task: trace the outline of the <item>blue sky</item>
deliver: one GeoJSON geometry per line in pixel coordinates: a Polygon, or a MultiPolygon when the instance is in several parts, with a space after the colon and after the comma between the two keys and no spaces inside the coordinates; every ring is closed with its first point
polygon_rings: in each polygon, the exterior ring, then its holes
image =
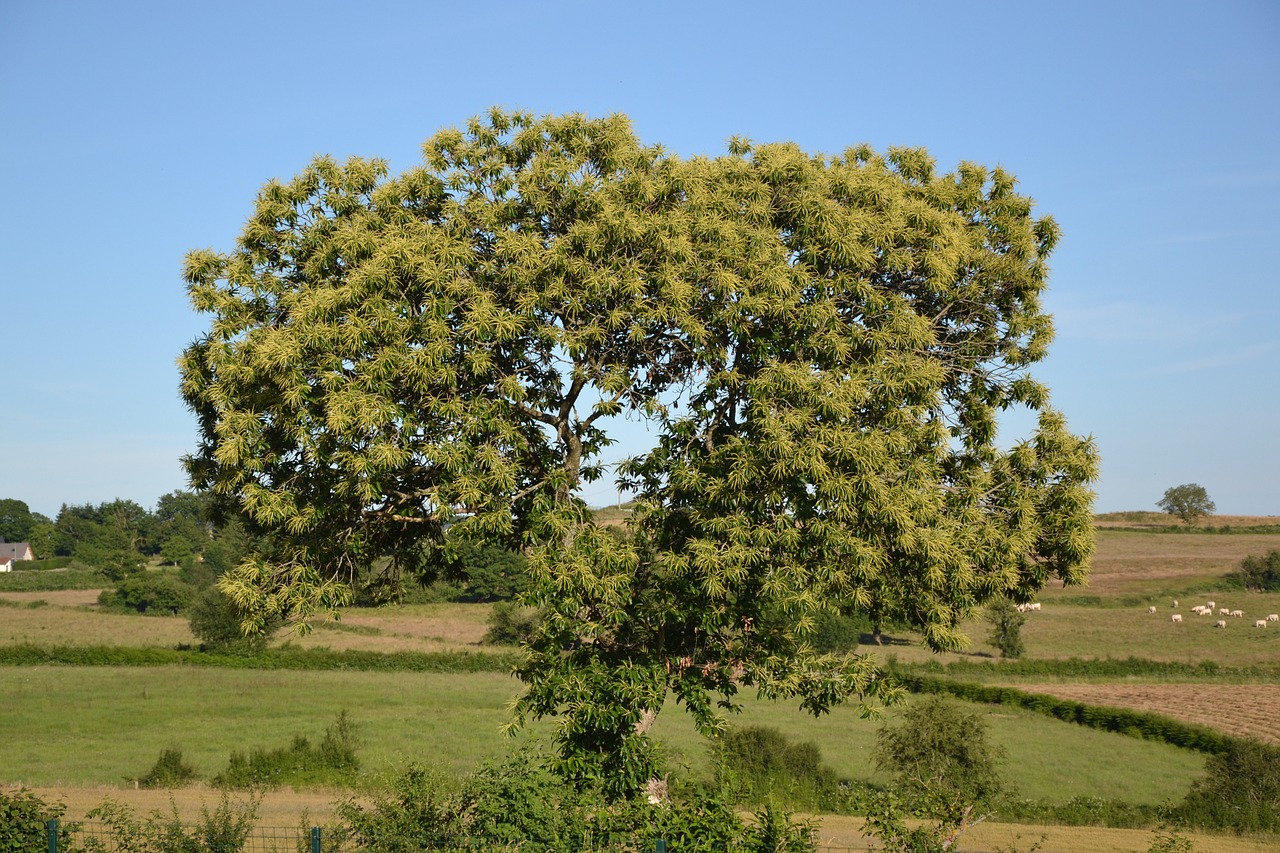
{"type": "MultiPolygon", "coordinates": [[[[628,113],[641,137],[681,154],[720,153],[732,134],[759,141],[790,140],[813,152],[837,153],[854,144],[924,146],[946,171],[963,159],[1007,167],[1063,230],[1046,301],[1059,330],[1051,355],[1038,371],[1076,432],[1094,435],[1103,456],[1097,510],[1152,509],[1167,487],[1191,481],[1204,485],[1222,513],[1280,515],[1280,3],[1267,0],[1203,3],[572,3],[83,3],[0,0],[0,152],[7,201],[0,209],[0,493],[53,517],[61,506],[127,498],[151,508],[160,495],[187,486],[178,459],[196,446],[195,422],[178,396],[175,358],[208,324],[188,306],[179,267],[187,249],[231,249],[263,182],[294,175],[316,154],[382,156],[398,171],[417,162],[423,139],[494,105],[544,112],[628,113]]],[[[602,484],[587,499],[606,504],[612,489],[602,484]]]]}

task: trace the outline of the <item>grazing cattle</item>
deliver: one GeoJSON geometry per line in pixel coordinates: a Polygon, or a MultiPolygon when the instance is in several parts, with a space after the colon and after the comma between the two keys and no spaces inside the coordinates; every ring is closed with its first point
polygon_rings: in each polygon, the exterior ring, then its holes
{"type": "Polygon", "coordinates": [[[1149,606],[1147,612],[1150,614],[1154,614],[1157,612],[1157,608],[1154,606],[1149,606]]]}
{"type": "Polygon", "coordinates": [[[1255,620],[1255,627],[1261,628],[1265,628],[1267,625],[1267,620],[1263,619],[1255,620]]]}
{"type": "Polygon", "coordinates": [[[1175,623],[1179,623],[1183,621],[1181,614],[1173,614],[1171,617],[1171,621],[1175,623]]]}
{"type": "Polygon", "coordinates": [[[1226,620],[1219,619],[1215,624],[1214,628],[1225,628],[1227,623],[1226,624],[1226,620]]]}
{"type": "Polygon", "coordinates": [[[1227,616],[1225,615],[1230,615],[1230,612],[1228,608],[1222,608],[1219,610],[1219,614],[1222,615],[1227,616]]]}
{"type": "Polygon", "coordinates": [[[1205,606],[1211,610],[1213,610],[1216,606],[1216,601],[1208,601],[1205,606]]]}
{"type": "Polygon", "coordinates": [[[1041,605],[1038,601],[1030,604],[1030,609],[1037,612],[1041,610],[1041,605]]]}
{"type": "Polygon", "coordinates": [[[1172,603],[1172,607],[1176,609],[1179,605],[1178,599],[1174,599],[1172,603]]]}
{"type": "Polygon", "coordinates": [[[1280,614],[1270,614],[1266,617],[1268,622],[1280,622],[1280,614]]]}
{"type": "Polygon", "coordinates": [[[1242,610],[1238,609],[1230,611],[1230,616],[1235,617],[1243,617],[1244,614],[1242,610]]]}

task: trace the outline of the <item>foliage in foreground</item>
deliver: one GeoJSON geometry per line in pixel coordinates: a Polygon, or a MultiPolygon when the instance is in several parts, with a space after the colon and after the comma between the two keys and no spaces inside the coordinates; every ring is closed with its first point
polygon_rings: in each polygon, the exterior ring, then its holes
{"type": "MultiPolygon", "coordinates": [[[[32,792],[22,788],[14,790],[0,789],[0,853],[27,853],[47,849],[48,843],[47,821],[61,817],[65,810],[63,804],[50,804],[32,792]]],[[[60,848],[70,840],[69,829],[61,826],[58,839],[60,848]]]]}
{"type": "Polygon", "coordinates": [[[784,813],[768,806],[756,813],[754,821],[744,821],[722,788],[693,786],[657,803],[645,801],[608,802],[602,791],[568,788],[529,753],[518,753],[500,762],[488,762],[462,781],[447,779],[420,767],[412,767],[392,784],[391,793],[347,801],[339,805],[337,822],[325,831],[340,851],[386,851],[407,849],[475,849],[476,844],[493,847],[519,846],[551,851],[573,851],[616,843],[649,849],[656,838],[665,839],[672,850],[694,853],[734,850],[756,853],[800,853],[814,849],[813,829],[808,823],[794,822],[784,813]]]}
{"type": "Polygon", "coordinates": [[[115,853],[122,850],[131,853],[239,853],[246,849],[256,821],[262,794],[249,794],[245,800],[234,800],[224,791],[217,806],[211,812],[206,804],[202,805],[200,818],[194,826],[184,822],[175,803],[171,798],[169,814],[157,809],[141,817],[130,807],[108,798],[88,813],[88,817],[101,822],[105,831],[85,838],[81,850],[85,853],[115,853]]]}

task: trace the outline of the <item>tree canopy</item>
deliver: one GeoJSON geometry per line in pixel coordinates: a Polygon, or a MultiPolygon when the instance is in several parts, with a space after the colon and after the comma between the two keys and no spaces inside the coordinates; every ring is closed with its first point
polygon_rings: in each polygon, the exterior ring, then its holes
{"type": "Polygon", "coordinates": [[[1026,601],[1052,577],[1079,583],[1092,550],[1093,442],[1073,435],[1028,369],[1045,356],[1053,328],[1039,301],[1058,227],[1037,217],[1007,171],[966,163],[942,176],[922,149],[856,147],[836,157],[734,139],[723,156],[682,158],[638,141],[625,117],[535,116],[497,111],[426,141],[423,165],[393,176],[381,160],[319,158],[291,181],[267,183],[234,250],[190,252],[184,269],[194,307],[211,315],[210,328],[181,357],[182,394],[199,419],[202,442],[186,463],[194,486],[211,493],[219,515],[239,517],[266,546],[220,582],[254,625],[342,605],[376,562],[428,579],[447,563],[455,541],[500,542],[528,554],[528,600],[546,615],[519,671],[526,686],[516,717],[558,716],[563,772],[580,781],[607,779],[618,794],[637,790],[654,767],[644,730],[671,692],[709,733],[742,687],[796,699],[815,713],[849,697],[891,699],[894,691],[871,657],[819,654],[808,640],[820,613],[838,611],[916,627],[934,650],[961,646],[960,621],[996,596],[1026,601]],[[643,419],[657,439],[622,465],[617,476],[637,501],[626,537],[594,525],[580,490],[605,473],[601,457],[618,417],[643,419]],[[1038,427],[1020,442],[997,443],[997,415],[1013,406],[1037,412],[1038,427]]]}
{"type": "Polygon", "coordinates": [[[1200,518],[1213,513],[1216,509],[1216,505],[1210,498],[1205,488],[1198,484],[1190,483],[1168,488],[1157,505],[1161,510],[1180,519],[1187,524],[1195,524],[1200,518]]]}

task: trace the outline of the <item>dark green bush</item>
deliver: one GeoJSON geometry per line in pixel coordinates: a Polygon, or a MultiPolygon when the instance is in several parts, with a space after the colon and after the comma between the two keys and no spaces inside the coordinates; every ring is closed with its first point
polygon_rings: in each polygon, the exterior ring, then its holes
{"type": "Polygon", "coordinates": [[[739,802],[746,804],[782,803],[797,810],[813,810],[830,807],[832,801],[839,796],[840,784],[834,772],[822,765],[819,747],[813,742],[793,742],[775,727],[749,726],[730,730],[714,745],[718,765],[731,783],[739,802]]]}
{"type": "Polygon", "coordinates": [[[1209,758],[1206,765],[1206,775],[1195,783],[1175,814],[1180,822],[1196,827],[1254,833],[1280,833],[1280,748],[1252,741],[1235,741],[1220,753],[1209,758]]]}
{"type": "Polygon", "coordinates": [[[1280,591],[1280,550],[1272,549],[1263,556],[1249,555],[1242,560],[1238,571],[1227,576],[1232,580],[1246,590],[1271,592],[1280,591]]]}
{"type": "Polygon", "coordinates": [[[259,653],[266,648],[272,631],[246,636],[241,630],[242,616],[237,606],[214,585],[197,594],[189,609],[190,630],[202,643],[206,650],[230,653],[249,654],[259,653]]]}
{"type": "Polygon", "coordinates": [[[825,611],[816,618],[815,632],[808,638],[817,651],[825,653],[838,653],[856,650],[864,634],[870,634],[874,627],[869,617],[861,614],[849,615],[825,611]]]}
{"type": "Polygon", "coordinates": [[[189,608],[195,590],[168,571],[139,572],[123,578],[114,591],[104,591],[99,598],[99,606],[107,610],[125,610],[143,613],[175,615],[189,608]]]}
{"type": "Polygon", "coordinates": [[[176,747],[169,747],[162,750],[156,762],[147,773],[137,779],[138,787],[151,789],[160,788],[174,788],[183,786],[197,778],[197,771],[185,762],[181,750],[176,747]]]}
{"type": "Polygon", "coordinates": [[[512,602],[498,602],[493,605],[488,621],[488,628],[482,642],[498,645],[517,645],[528,641],[536,630],[541,618],[541,613],[535,608],[525,607],[512,602]]]}
{"type": "Polygon", "coordinates": [[[1013,602],[1006,598],[1002,598],[988,605],[984,616],[990,627],[988,642],[1000,651],[1002,657],[1013,659],[1019,658],[1025,653],[1025,645],[1021,636],[1021,630],[1026,620],[1026,616],[1013,602]]]}

